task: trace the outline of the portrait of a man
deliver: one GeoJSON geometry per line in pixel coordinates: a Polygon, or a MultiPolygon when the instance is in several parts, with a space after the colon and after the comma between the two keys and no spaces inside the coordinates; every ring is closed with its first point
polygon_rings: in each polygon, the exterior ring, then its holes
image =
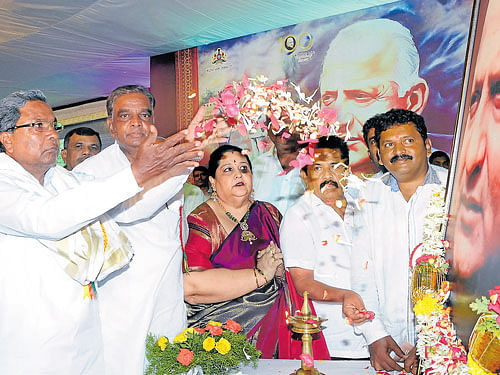
{"type": "Polygon", "coordinates": [[[354,172],[373,173],[378,172],[377,166],[370,160],[367,146],[364,142],[362,130],[364,123],[375,114],[383,113],[392,108],[408,109],[421,114],[427,103],[429,92],[427,82],[419,76],[420,57],[410,31],[399,23],[388,19],[373,19],[354,23],[341,30],[331,42],[323,63],[320,84],[322,107],[336,109],[342,137],[349,132],[352,137],[347,141],[350,149],[351,168],[354,172]]]}

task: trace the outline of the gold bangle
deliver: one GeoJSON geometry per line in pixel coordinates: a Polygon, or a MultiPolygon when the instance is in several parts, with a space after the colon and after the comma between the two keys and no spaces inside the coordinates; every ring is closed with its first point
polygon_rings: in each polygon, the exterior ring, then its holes
{"type": "Polygon", "coordinates": [[[262,271],[257,267],[254,269],[256,269],[258,273],[264,277],[265,283],[266,285],[268,282],[268,281],[266,277],[262,271]]]}
{"type": "Polygon", "coordinates": [[[255,281],[258,289],[260,287],[258,283],[258,279],[257,275],[256,270],[257,269],[253,268],[254,275],[255,277],[255,281]]]}

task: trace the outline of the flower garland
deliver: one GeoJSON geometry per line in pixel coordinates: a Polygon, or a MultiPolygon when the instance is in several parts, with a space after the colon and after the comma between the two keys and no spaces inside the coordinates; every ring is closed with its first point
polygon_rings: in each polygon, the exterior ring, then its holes
{"type": "Polygon", "coordinates": [[[224,324],[214,321],[210,321],[205,328],[188,328],[176,336],[172,343],[164,336],[155,339],[150,333],[146,345],[146,357],[148,361],[148,366],[145,375],[175,375],[184,374],[197,367],[201,368],[204,375],[213,375],[226,374],[237,369],[242,364],[248,365],[252,362],[255,368],[261,353],[250,343],[246,340],[246,336],[241,333],[241,325],[233,320],[229,320],[224,324]]]}
{"type": "MultiPolygon", "coordinates": [[[[289,164],[297,169],[312,164],[314,156],[314,144],[320,136],[336,135],[348,140],[351,136],[347,127],[342,134],[335,110],[326,108],[321,110],[319,101],[311,104],[315,92],[307,98],[300,87],[287,80],[279,80],[270,85],[266,85],[268,79],[262,75],[252,79],[244,75],[241,81],[226,85],[220,94],[208,100],[214,107],[212,114],[224,116],[229,126],[238,129],[241,135],[257,133],[258,129],[269,129],[276,134],[281,133],[282,138],[287,139],[293,134],[299,134],[301,144],[309,143],[308,147],[302,148],[296,159],[289,164]],[[293,97],[292,91],[298,98],[297,102],[293,97]]],[[[215,120],[211,120],[196,128],[197,136],[212,132],[215,124],[215,120]]],[[[267,145],[260,141],[259,149],[264,149],[267,145]]]]}
{"type": "MultiPolygon", "coordinates": [[[[443,304],[448,297],[449,283],[444,281],[438,291],[428,291],[415,303],[414,310],[416,318],[417,341],[416,348],[421,361],[421,366],[424,374],[428,375],[435,374],[468,374],[467,353],[456,333],[450,318],[451,307],[445,308],[443,304]]],[[[447,218],[444,199],[445,191],[442,187],[434,192],[427,208],[424,224],[423,242],[415,249],[414,253],[419,247],[423,255],[415,260],[415,273],[419,265],[424,265],[434,267],[446,275],[448,271],[449,263],[444,257],[449,244],[443,240],[444,231],[447,218]]]]}

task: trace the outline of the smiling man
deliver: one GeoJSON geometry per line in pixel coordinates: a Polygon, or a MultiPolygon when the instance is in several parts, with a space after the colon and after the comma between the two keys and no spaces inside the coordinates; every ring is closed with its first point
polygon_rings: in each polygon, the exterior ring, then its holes
{"type": "Polygon", "coordinates": [[[375,137],[379,152],[379,162],[390,172],[377,181],[367,181],[366,201],[360,214],[355,220],[357,227],[353,239],[352,274],[352,289],[359,293],[365,302],[366,308],[375,312],[375,319],[359,326],[369,346],[371,362],[375,369],[389,371],[394,370],[401,371],[402,367],[391,357],[391,351],[403,359],[405,371],[416,372],[415,337],[415,325],[409,291],[410,287],[410,257],[416,246],[422,242],[424,220],[428,203],[435,189],[445,185],[447,176],[446,170],[429,164],[427,158],[430,154],[431,146],[424,120],[421,116],[413,112],[401,109],[394,109],[367,120],[367,125],[375,127],[375,137]]]}
{"type": "Polygon", "coordinates": [[[86,159],[99,153],[102,145],[99,133],[92,129],[87,127],[80,127],[73,129],[66,134],[64,140],[64,147],[60,154],[66,164],[66,169],[71,170],[77,165],[86,159]]]}
{"type": "MultiPolygon", "coordinates": [[[[354,213],[356,206],[349,192],[347,177],[350,173],[349,166],[349,151],[346,143],[336,136],[320,138],[315,147],[315,159],[313,165],[307,166],[301,171],[301,175],[309,191],[301,197],[286,213],[280,231],[280,238],[285,261],[298,293],[302,295],[307,290],[318,315],[328,319],[327,328],[323,333],[331,357],[342,358],[365,358],[369,355],[364,340],[360,335],[355,335],[353,329],[343,318],[342,307],[359,311],[365,310],[360,296],[351,291],[350,273],[351,239],[354,213]],[[346,187],[348,194],[343,194],[346,187]]],[[[364,315],[360,314],[360,322],[364,315]]]]}
{"type": "Polygon", "coordinates": [[[364,141],[362,131],[364,123],[371,117],[378,113],[382,113],[392,108],[404,108],[421,114],[427,103],[429,93],[426,81],[419,77],[419,56],[410,31],[399,23],[388,19],[375,19],[357,22],[341,30],[331,43],[323,63],[323,69],[320,79],[322,107],[336,109],[342,136],[350,132],[351,138],[347,140],[351,155],[351,167],[354,173],[375,173],[379,170],[370,160],[367,146],[364,141]]]}

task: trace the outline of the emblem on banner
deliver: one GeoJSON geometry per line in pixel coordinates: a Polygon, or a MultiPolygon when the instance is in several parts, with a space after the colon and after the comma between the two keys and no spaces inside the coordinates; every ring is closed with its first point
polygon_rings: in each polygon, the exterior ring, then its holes
{"type": "Polygon", "coordinates": [[[220,48],[217,48],[212,57],[212,64],[221,64],[226,62],[226,55],[225,51],[220,48]]]}

